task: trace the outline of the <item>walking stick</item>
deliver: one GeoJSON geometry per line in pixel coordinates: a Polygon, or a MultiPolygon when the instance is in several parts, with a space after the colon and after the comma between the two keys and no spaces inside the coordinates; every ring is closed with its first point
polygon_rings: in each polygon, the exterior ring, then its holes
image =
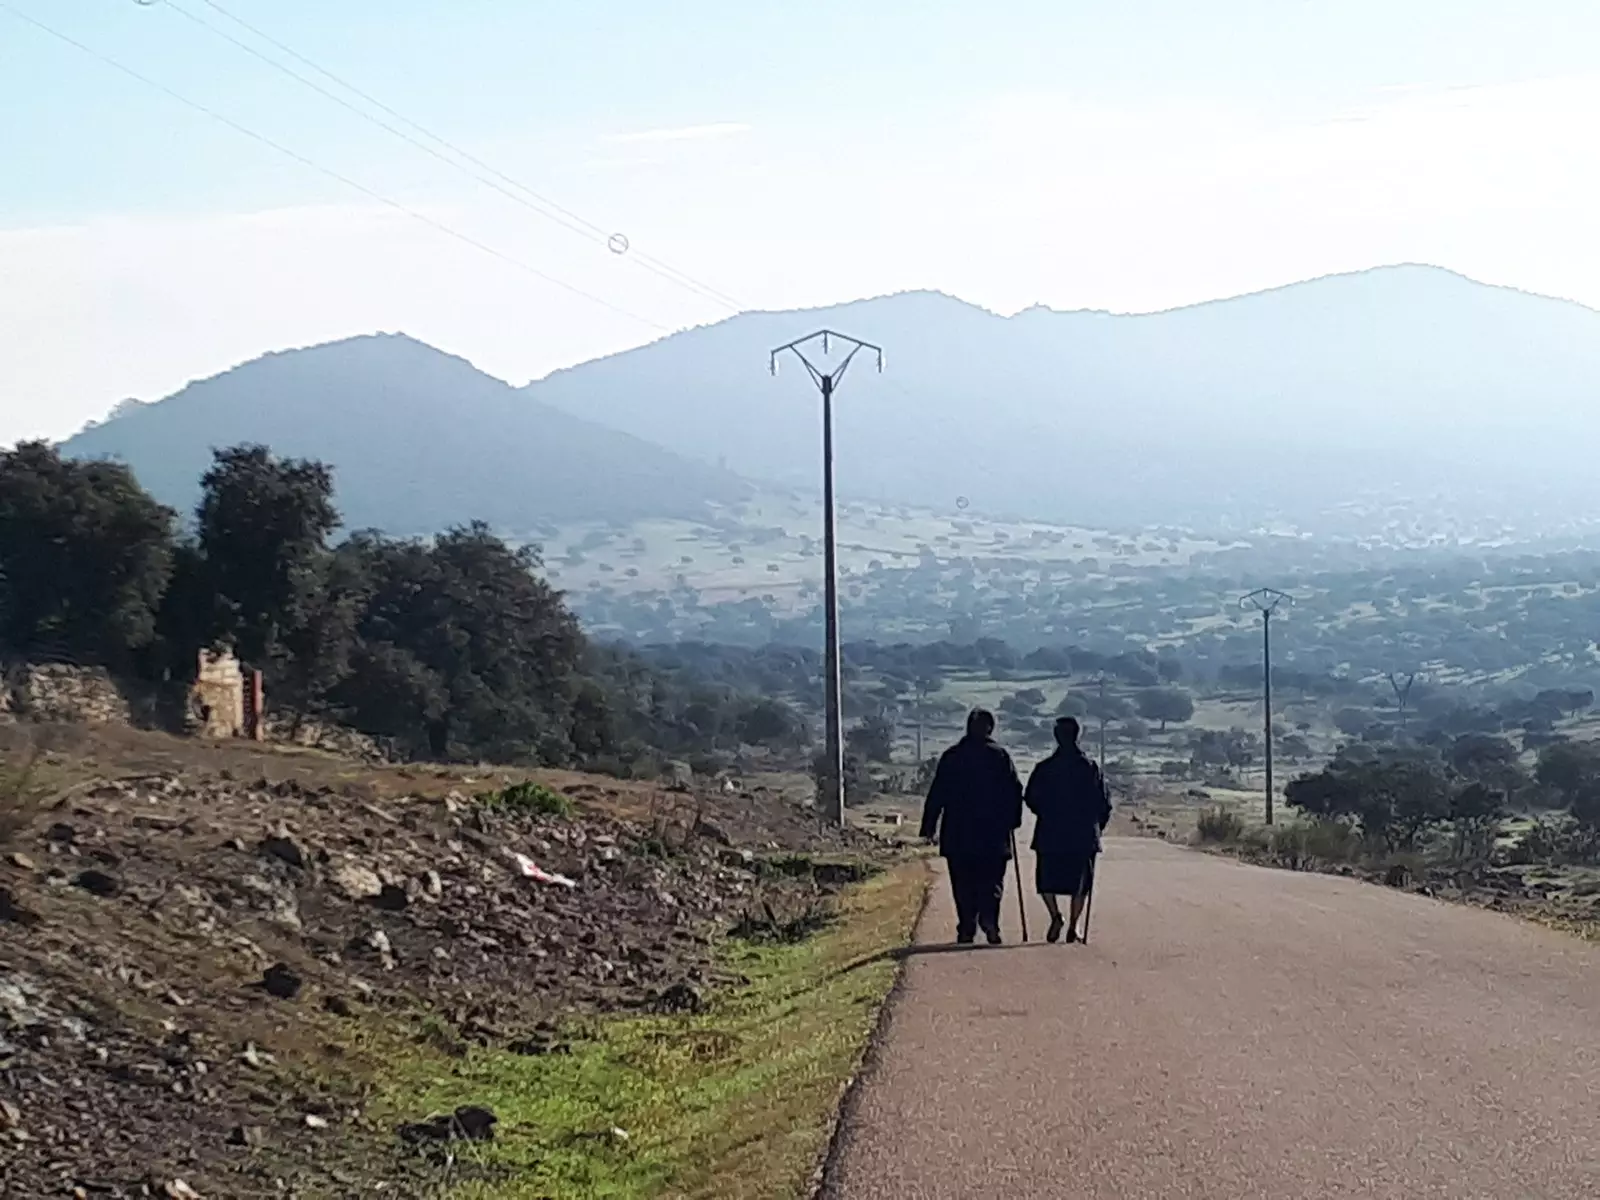
{"type": "Polygon", "coordinates": [[[1012,858],[1017,886],[1020,922],[1023,942],[1028,943],[1028,932],[1022,882],[1020,871],[1020,860],[1018,856],[1014,830],[1011,834],[1011,842],[1012,858]]]}
{"type": "Polygon", "coordinates": [[[1085,897],[1081,943],[1088,945],[1090,921],[1092,914],[1092,902],[1094,891],[1095,867],[1095,858],[1091,857],[1087,879],[1087,888],[1085,897]]]}

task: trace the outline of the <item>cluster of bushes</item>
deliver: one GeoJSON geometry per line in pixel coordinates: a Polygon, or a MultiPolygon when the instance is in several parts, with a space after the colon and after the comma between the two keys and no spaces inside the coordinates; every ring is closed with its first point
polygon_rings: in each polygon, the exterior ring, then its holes
{"type": "Polygon", "coordinates": [[[478,523],[419,541],[360,531],[334,543],[339,523],[332,470],[318,462],[279,458],[262,446],[218,450],[190,524],[152,498],[121,463],[67,460],[45,443],[28,443],[0,454],[0,656],[97,664],[131,681],[187,683],[200,648],[231,646],[243,662],[262,670],[275,707],[343,722],[411,756],[602,766],[625,771],[652,769],[665,757],[747,743],[802,747],[809,738],[804,722],[784,702],[589,642],[562,597],[541,577],[538,551],[508,544],[478,523]]]}
{"type": "Polygon", "coordinates": [[[1503,737],[1467,733],[1445,747],[1347,748],[1321,770],[1295,779],[1285,789],[1285,803],[1305,819],[1270,831],[1249,831],[1236,813],[1219,808],[1201,815],[1197,833],[1202,842],[1235,843],[1256,838],[1274,857],[1292,864],[1439,853],[1456,862],[1484,862],[1503,854],[1543,862],[1593,862],[1600,858],[1600,743],[1562,742],[1543,748],[1531,773],[1523,764],[1518,749],[1503,737]],[[1534,813],[1535,822],[1512,849],[1500,848],[1506,821],[1513,812],[1534,813]]]}

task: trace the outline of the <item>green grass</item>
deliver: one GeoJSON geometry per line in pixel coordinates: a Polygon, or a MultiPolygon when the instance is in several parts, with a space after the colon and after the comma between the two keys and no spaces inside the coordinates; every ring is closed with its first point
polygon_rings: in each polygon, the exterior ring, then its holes
{"type": "Polygon", "coordinates": [[[567,1055],[524,1057],[504,1052],[474,1052],[461,1061],[423,1050],[396,1065],[373,1115],[395,1123],[473,1103],[490,1107],[500,1118],[494,1142],[472,1147],[496,1178],[464,1183],[449,1194],[468,1200],[555,1198],[622,1200],[659,1196],[768,1199],[803,1195],[831,1132],[843,1085],[854,1074],[898,965],[890,952],[908,942],[927,885],[926,869],[913,862],[851,889],[841,899],[841,919],[811,939],[791,945],[728,944],[727,965],[750,979],[749,986],[715,995],[706,1012],[690,1017],[627,1018],[598,1023],[567,1055]]]}
{"type": "Polygon", "coordinates": [[[570,798],[546,785],[530,781],[522,781],[499,790],[481,793],[477,799],[487,808],[517,814],[568,817],[574,813],[576,807],[570,798]]]}

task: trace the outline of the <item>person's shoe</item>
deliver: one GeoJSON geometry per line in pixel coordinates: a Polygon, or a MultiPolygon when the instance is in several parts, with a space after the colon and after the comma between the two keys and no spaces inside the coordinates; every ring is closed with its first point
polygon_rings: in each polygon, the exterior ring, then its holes
{"type": "Polygon", "coordinates": [[[956,945],[970,945],[975,943],[975,933],[967,931],[958,931],[956,938],[956,945]]]}
{"type": "Polygon", "coordinates": [[[1052,918],[1046,934],[1046,941],[1051,944],[1058,943],[1064,927],[1064,919],[1058,914],[1052,918]]]}
{"type": "Polygon", "coordinates": [[[989,945],[993,946],[1002,944],[1002,936],[999,928],[991,929],[985,931],[986,940],[989,945]]]}
{"type": "Polygon", "coordinates": [[[1080,941],[1078,933],[1075,927],[1067,929],[1065,941],[1069,944],[1076,943],[1080,941]]]}

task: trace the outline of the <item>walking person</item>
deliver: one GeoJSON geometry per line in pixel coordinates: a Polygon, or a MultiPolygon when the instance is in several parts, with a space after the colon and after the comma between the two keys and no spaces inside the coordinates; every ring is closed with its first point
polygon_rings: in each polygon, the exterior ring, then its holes
{"type": "Polygon", "coordinates": [[[972,944],[980,927],[991,945],[1001,944],[1000,910],[1015,831],[1021,824],[1022,786],[1011,756],[994,740],[995,718],[987,710],[975,709],[968,716],[965,736],[941,755],[925,804],[920,832],[923,839],[932,840],[937,833],[941,857],[946,859],[957,912],[957,944],[972,944]]]}
{"type": "Polygon", "coordinates": [[[1053,726],[1058,749],[1032,769],[1025,792],[1025,804],[1036,816],[1032,846],[1036,856],[1036,888],[1052,917],[1045,939],[1052,944],[1060,940],[1065,925],[1067,943],[1079,941],[1079,924],[1093,881],[1094,865],[1101,848],[1101,835],[1113,812],[1101,767],[1079,748],[1080,723],[1072,717],[1060,717],[1053,726]],[[1058,898],[1070,896],[1069,916],[1064,923],[1058,898]]]}

